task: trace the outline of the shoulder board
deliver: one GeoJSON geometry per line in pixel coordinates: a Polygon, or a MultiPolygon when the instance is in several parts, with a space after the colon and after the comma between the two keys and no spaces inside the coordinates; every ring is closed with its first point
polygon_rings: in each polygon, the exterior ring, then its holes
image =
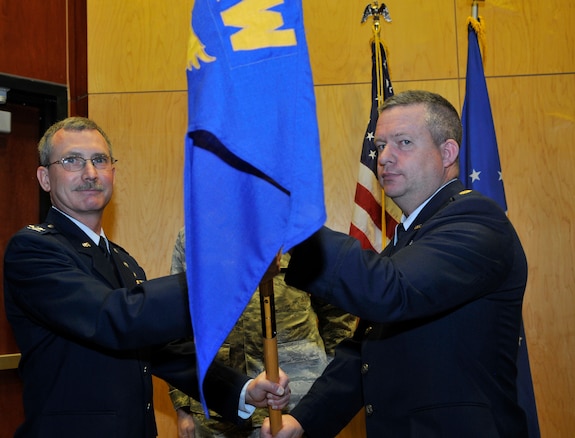
{"type": "Polygon", "coordinates": [[[452,202],[465,196],[470,194],[477,193],[472,190],[468,189],[466,189],[461,191],[457,194],[452,196],[449,200],[452,202]]]}
{"type": "Polygon", "coordinates": [[[51,232],[53,232],[55,229],[54,225],[50,224],[44,224],[38,225],[34,224],[31,224],[26,227],[27,230],[34,231],[41,234],[45,234],[51,232]]]}

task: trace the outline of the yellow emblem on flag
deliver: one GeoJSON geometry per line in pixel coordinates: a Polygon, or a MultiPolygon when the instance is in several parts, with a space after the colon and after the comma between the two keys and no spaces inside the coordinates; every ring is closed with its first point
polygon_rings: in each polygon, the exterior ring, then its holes
{"type": "MultiPolygon", "coordinates": [[[[187,55],[187,69],[190,70],[196,69],[200,70],[200,60],[206,62],[213,62],[217,59],[209,55],[205,50],[205,46],[198,37],[195,32],[190,21],[190,31],[188,40],[187,55]]],[[[192,4],[192,10],[193,10],[195,1],[192,4]]]]}

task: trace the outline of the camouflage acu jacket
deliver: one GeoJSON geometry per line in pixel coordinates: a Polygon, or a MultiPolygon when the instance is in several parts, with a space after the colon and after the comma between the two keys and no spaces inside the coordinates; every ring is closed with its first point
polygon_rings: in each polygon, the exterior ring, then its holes
{"type": "MultiPolygon", "coordinates": [[[[291,399],[287,410],[291,409],[305,394],[333,356],[335,346],[343,339],[351,336],[356,325],[356,318],[331,305],[316,299],[303,291],[287,286],[284,281],[282,273],[274,278],[274,295],[276,318],[279,366],[290,376],[291,399]]],[[[229,366],[236,368],[251,376],[255,376],[264,370],[261,315],[259,291],[257,289],[240,318],[219,351],[217,358],[229,366]]],[[[249,437],[252,429],[260,426],[264,418],[269,415],[266,409],[257,409],[248,425],[240,427],[220,421],[216,413],[210,412],[210,419],[205,418],[200,403],[174,388],[170,388],[170,396],[175,408],[188,407],[195,417],[197,436],[249,437]]],[[[185,242],[183,230],[180,230],[173,252],[171,272],[176,273],[185,271],[185,242]]],[[[281,261],[283,268],[289,263],[289,254],[284,254],[281,261]]]]}

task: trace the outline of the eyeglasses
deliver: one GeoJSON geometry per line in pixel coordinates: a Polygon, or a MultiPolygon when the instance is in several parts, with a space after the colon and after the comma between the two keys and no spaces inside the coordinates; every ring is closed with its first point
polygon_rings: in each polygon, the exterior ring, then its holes
{"type": "Polygon", "coordinates": [[[112,166],[117,160],[105,154],[101,154],[87,159],[80,156],[73,156],[65,157],[43,166],[47,168],[54,164],[61,164],[63,168],[67,171],[74,172],[79,171],[85,168],[87,161],[91,161],[94,167],[99,170],[110,170],[112,166]]]}

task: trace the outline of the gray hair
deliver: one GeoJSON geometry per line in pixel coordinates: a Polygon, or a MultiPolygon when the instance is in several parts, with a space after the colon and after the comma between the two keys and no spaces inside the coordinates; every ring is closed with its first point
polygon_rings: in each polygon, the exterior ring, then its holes
{"type": "Polygon", "coordinates": [[[457,111],[450,102],[439,94],[421,90],[411,90],[396,94],[386,99],[380,107],[380,113],[392,107],[422,104],[426,106],[426,125],[433,139],[434,143],[438,146],[450,139],[454,139],[460,146],[462,139],[462,127],[461,120],[457,111]]]}
{"type": "Polygon", "coordinates": [[[62,129],[66,131],[73,131],[96,130],[103,136],[108,146],[110,156],[112,156],[112,145],[109,138],[102,128],[93,121],[87,118],[81,117],[69,117],[54,124],[48,128],[39,142],[38,147],[39,157],[41,165],[46,165],[50,162],[50,157],[53,147],[53,138],[57,131],[62,129]]]}

